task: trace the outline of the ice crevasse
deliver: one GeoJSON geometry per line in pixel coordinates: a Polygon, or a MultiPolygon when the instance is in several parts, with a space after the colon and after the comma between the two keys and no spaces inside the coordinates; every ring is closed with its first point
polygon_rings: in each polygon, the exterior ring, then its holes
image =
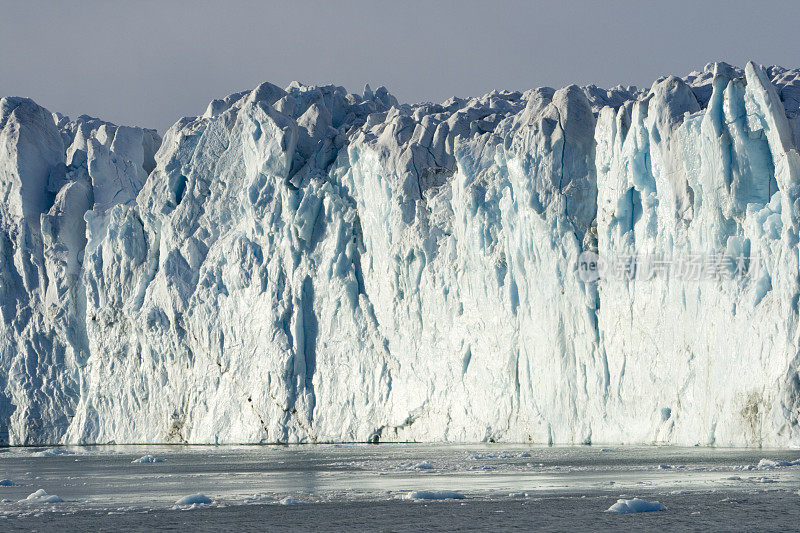
{"type": "Polygon", "coordinates": [[[546,443],[658,443],[745,446],[800,446],[800,342],[797,319],[800,296],[800,71],[749,64],[743,70],[718,62],[688,76],[659,78],[650,89],[577,87],[488,94],[436,104],[401,105],[384,87],[355,95],[335,86],[263,85],[210,103],[203,116],[181,119],[163,135],[82,116],[73,122],[21,97],[0,100],[0,443],[226,443],[367,441],[504,441],[546,443]],[[676,275],[583,277],[578,259],[588,252],[606,258],[642,255],[673,259],[726,254],[760,261],[747,275],[685,280],[676,275]]]}

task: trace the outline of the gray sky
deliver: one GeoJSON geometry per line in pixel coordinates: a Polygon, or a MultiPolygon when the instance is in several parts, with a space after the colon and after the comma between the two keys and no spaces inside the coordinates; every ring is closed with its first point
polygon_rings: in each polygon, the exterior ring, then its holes
{"type": "Polygon", "coordinates": [[[593,83],[606,87],[618,84],[648,86],[659,74],[685,74],[717,59],[741,65],[750,58],[760,63],[800,67],[800,3],[795,0],[748,2],[734,0],[682,1],[530,1],[281,1],[77,1],[0,0],[0,95],[30,96],[49,109],[74,116],[85,113],[118,123],[166,129],[180,116],[201,114],[210,100],[269,81],[284,86],[294,79],[309,84],[334,83],[359,93],[365,82],[385,86],[403,102],[441,101],[451,96],[472,96],[492,90],[593,83]]]}

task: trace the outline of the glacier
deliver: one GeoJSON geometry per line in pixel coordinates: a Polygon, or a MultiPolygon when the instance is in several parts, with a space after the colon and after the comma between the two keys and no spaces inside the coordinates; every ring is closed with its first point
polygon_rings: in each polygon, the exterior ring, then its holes
{"type": "Polygon", "coordinates": [[[800,254],[800,70],[714,63],[685,77],[662,77],[649,88],[577,86],[491,93],[437,104],[402,105],[384,87],[353,95],[340,86],[264,85],[211,102],[202,116],[179,119],[165,134],[82,116],[73,121],[17,96],[0,99],[0,444],[385,442],[408,441],[661,444],[800,447],[800,254]],[[584,278],[578,265],[587,252],[607,258],[638,254],[674,258],[723,253],[760,259],[753,276],[690,280],[669,276],[584,278]]]}

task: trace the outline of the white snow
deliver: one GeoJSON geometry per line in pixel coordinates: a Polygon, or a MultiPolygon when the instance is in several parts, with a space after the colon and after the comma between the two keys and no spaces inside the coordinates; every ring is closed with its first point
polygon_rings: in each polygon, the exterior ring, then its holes
{"type": "Polygon", "coordinates": [[[166,459],[153,456],[154,455],[146,455],[132,461],[130,462],[135,463],[158,463],[165,462],[166,459]]]}
{"type": "Polygon", "coordinates": [[[203,505],[212,503],[213,500],[201,493],[197,493],[182,497],[176,501],[176,505],[180,506],[197,505],[203,505]]]}
{"type": "Polygon", "coordinates": [[[436,500],[459,499],[464,499],[465,497],[462,493],[450,490],[418,490],[409,492],[405,495],[405,499],[424,500],[436,500]]]}
{"type": "Polygon", "coordinates": [[[35,504],[58,503],[63,501],[59,496],[55,495],[48,494],[44,489],[40,489],[28,495],[26,499],[20,501],[19,503],[35,504]]]}
{"type": "Polygon", "coordinates": [[[657,511],[662,511],[666,510],[666,507],[657,501],[648,501],[637,498],[631,499],[618,499],[616,503],[609,507],[606,512],[613,513],[635,513],[657,511]]]}
{"type": "Polygon", "coordinates": [[[180,119],[161,139],[153,131],[119,126],[83,115],[74,121],[50,113],[26,98],[0,100],[0,381],[0,444],[73,443],[220,443],[386,441],[506,441],[542,443],[652,443],[779,447],[800,446],[797,305],[800,177],[798,71],[749,64],[742,70],[718,62],[684,78],[661,78],[648,89],[581,87],[493,93],[436,104],[402,105],[384,88],[349,95],[342,87],[265,84],[212,102],[202,116],[180,119]],[[588,250],[608,259],[636,253],[677,263],[727,252],[760,259],[747,278],[688,281],[675,276],[579,278],[577,257],[588,250]]]}

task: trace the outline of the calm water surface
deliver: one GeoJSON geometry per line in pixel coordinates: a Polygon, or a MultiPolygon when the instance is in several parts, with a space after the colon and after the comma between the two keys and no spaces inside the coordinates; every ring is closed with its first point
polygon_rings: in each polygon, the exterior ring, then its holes
{"type": "Polygon", "coordinates": [[[62,531],[165,530],[176,531],[359,530],[384,531],[425,530],[726,530],[798,530],[800,526],[800,466],[783,465],[800,458],[800,451],[649,447],[540,447],[495,445],[399,445],[220,446],[124,446],[0,449],[0,479],[11,479],[13,486],[0,486],[0,531],[62,531]],[[667,506],[667,511],[629,515],[604,513],[618,498],[656,499],[667,506]],[[443,496],[436,491],[451,491],[464,498],[441,500],[411,498],[413,490],[443,496]],[[212,501],[202,505],[176,505],[178,499],[200,492],[212,501]],[[27,500],[28,496],[40,489],[64,501],[55,503],[27,500]],[[131,463],[148,454],[163,461],[154,463],[131,463]]]}

